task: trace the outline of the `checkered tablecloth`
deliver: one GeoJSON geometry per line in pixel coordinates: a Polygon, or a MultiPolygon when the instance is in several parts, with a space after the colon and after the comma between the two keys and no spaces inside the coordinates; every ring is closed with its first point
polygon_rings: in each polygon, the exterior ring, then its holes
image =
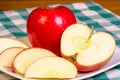
{"type": "MultiPolygon", "coordinates": [[[[115,37],[117,47],[120,48],[120,17],[117,15],[106,9],[100,5],[94,2],[86,2],[84,3],[78,2],[70,4],[62,4],[48,5],[51,6],[62,5],[66,6],[71,9],[74,13],[78,22],[82,22],[88,25],[89,26],[94,26],[96,31],[105,31],[113,35],[114,39],[115,37]]],[[[35,8],[27,8],[19,10],[1,11],[0,14],[0,37],[15,38],[19,38],[27,36],[26,29],[26,21],[30,12],[37,7],[33,7],[35,8]]],[[[120,65],[117,66],[107,71],[97,75],[86,80],[120,80],[120,65]]],[[[14,78],[1,72],[0,73],[0,80],[18,80],[14,78]]]]}

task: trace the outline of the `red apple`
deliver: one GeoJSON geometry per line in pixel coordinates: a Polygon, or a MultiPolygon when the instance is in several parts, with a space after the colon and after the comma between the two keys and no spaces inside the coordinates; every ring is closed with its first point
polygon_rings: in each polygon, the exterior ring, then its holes
{"type": "Polygon", "coordinates": [[[76,23],[76,19],[75,16],[72,11],[68,8],[64,6],[56,6],[58,7],[44,8],[38,8],[32,11],[28,18],[27,23],[27,31],[29,39],[33,46],[37,47],[41,47],[49,50],[53,52],[57,55],[60,56],[60,42],[61,36],[64,30],[70,25],[76,23]]]}

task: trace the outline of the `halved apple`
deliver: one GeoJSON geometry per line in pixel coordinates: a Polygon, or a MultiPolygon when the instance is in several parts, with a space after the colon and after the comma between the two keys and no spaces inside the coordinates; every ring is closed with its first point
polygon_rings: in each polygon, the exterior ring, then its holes
{"type": "Polygon", "coordinates": [[[34,63],[29,66],[25,73],[25,77],[28,78],[72,78],[76,77],[77,73],[77,69],[75,65],[69,61],[63,58],[59,57],[46,57],[42,58],[34,62],[34,63]]]}
{"type": "Polygon", "coordinates": [[[0,38],[0,53],[4,50],[10,47],[20,47],[27,48],[27,46],[23,43],[15,39],[9,38],[0,38]]]}
{"type": "Polygon", "coordinates": [[[115,48],[115,40],[109,33],[103,32],[98,32],[94,33],[94,29],[92,27],[91,29],[87,26],[83,24],[74,24],[70,26],[63,32],[61,40],[61,52],[63,57],[69,60],[75,64],[80,72],[87,72],[95,70],[101,67],[107,63],[108,61],[112,56],[114,52],[115,48]]]}
{"type": "Polygon", "coordinates": [[[40,58],[48,56],[57,56],[55,54],[50,51],[49,51],[45,49],[32,47],[33,48],[29,48],[22,51],[18,54],[14,60],[13,64],[12,65],[12,71],[17,73],[24,74],[26,70],[28,67],[29,66],[35,61],[40,58]]]}
{"type": "Polygon", "coordinates": [[[0,65],[6,67],[10,68],[14,59],[17,54],[20,54],[18,53],[26,48],[20,47],[11,47],[9,48],[8,48],[2,51],[0,55],[0,65]]]}

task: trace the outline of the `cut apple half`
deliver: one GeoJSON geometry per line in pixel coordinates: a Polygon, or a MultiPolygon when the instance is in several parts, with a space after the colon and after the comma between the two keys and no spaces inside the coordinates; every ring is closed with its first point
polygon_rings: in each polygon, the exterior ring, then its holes
{"type": "Polygon", "coordinates": [[[25,49],[26,48],[20,47],[11,47],[9,48],[8,48],[2,51],[0,55],[0,65],[6,67],[10,68],[16,55],[20,53],[19,52],[25,49]]]}
{"type": "Polygon", "coordinates": [[[0,53],[4,50],[10,47],[19,47],[28,48],[25,44],[15,39],[9,38],[0,38],[0,53]]]}
{"type": "Polygon", "coordinates": [[[55,54],[50,51],[49,51],[45,49],[39,48],[34,48],[36,47],[32,48],[29,48],[24,50],[19,53],[21,54],[18,54],[14,60],[13,64],[12,65],[12,71],[20,74],[24,74],[25,72],[28,67],[29,66],[35,61],[40,58],[48,56],[57,56],[55,54]]]}
{"type": "Polygon", "coordinates": [[[74,64],[67,60],[63,58],[59,57],[46,57],[42,58],[36,61],[28,67],[28,68],[25,73],[25,77],[28,78],[72,78],[76,77],[77,73],[77,69],[74,64]]]}
{"type": "Polygon", "coordinates": [[[99,32],[93,33],[93,27],[91,30],[88,26],[81,24],[74,24],[70,26],[63,32],[63,34],[61,40],[61,52],[63,57],[66,58],[71,61],[77,66],[78,70],[79,71],[83,72],[87,72],[95,70],[99,68],[105,64],[112,56],[114,52],[115,48],[115,40],[109,33],[103,32],[99,32]]]}

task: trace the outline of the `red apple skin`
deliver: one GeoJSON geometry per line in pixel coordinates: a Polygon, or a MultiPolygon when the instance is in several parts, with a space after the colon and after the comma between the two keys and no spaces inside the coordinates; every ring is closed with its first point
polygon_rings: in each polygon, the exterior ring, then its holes
{"type": "Polygon", "coordinates": [[[68,60],[74,64],[77,68],[77,70],[80,72],[84,72],[82,73],[87,72],[89,72],[94,71],[102,67],[103,66],[109,61],[112,56],[112,55],[108,58],[107,58],[101,62],[97,63],[98,64],[90,65],[88,66],[79,64],[76,60],[74,60],[68,56],[67,56],[63,54],[62,53],[62,57],[68,60]]]}
{"type": "Polygon", "coordinates": [[[12,64],[11,69],[12,72],[16,73],[16,69],[14,65],[15,64],[12,64]]]}
{"type": "Polygon", "coordinates": [[[21,75],[23,74],[18,71],[17,70],[14,65],[15,64],[12,64],[11,71],[14,73],[21,74],[21,75]]]}
{"type": "Polygon", "coordinates": [[[72,11],[68,8],[64,6],[56,6],[58,7],[50,8],[38,8],[32,11],[28,18],[27,23],[27,31],[29,39],[31,43],[34,47],[39,47],[47,49],[55,53],[56,55],[61,56],[60,49],[60,42],[61,36],[63,32],[68,26],[77,22],[75,16],[72,11]]]}

